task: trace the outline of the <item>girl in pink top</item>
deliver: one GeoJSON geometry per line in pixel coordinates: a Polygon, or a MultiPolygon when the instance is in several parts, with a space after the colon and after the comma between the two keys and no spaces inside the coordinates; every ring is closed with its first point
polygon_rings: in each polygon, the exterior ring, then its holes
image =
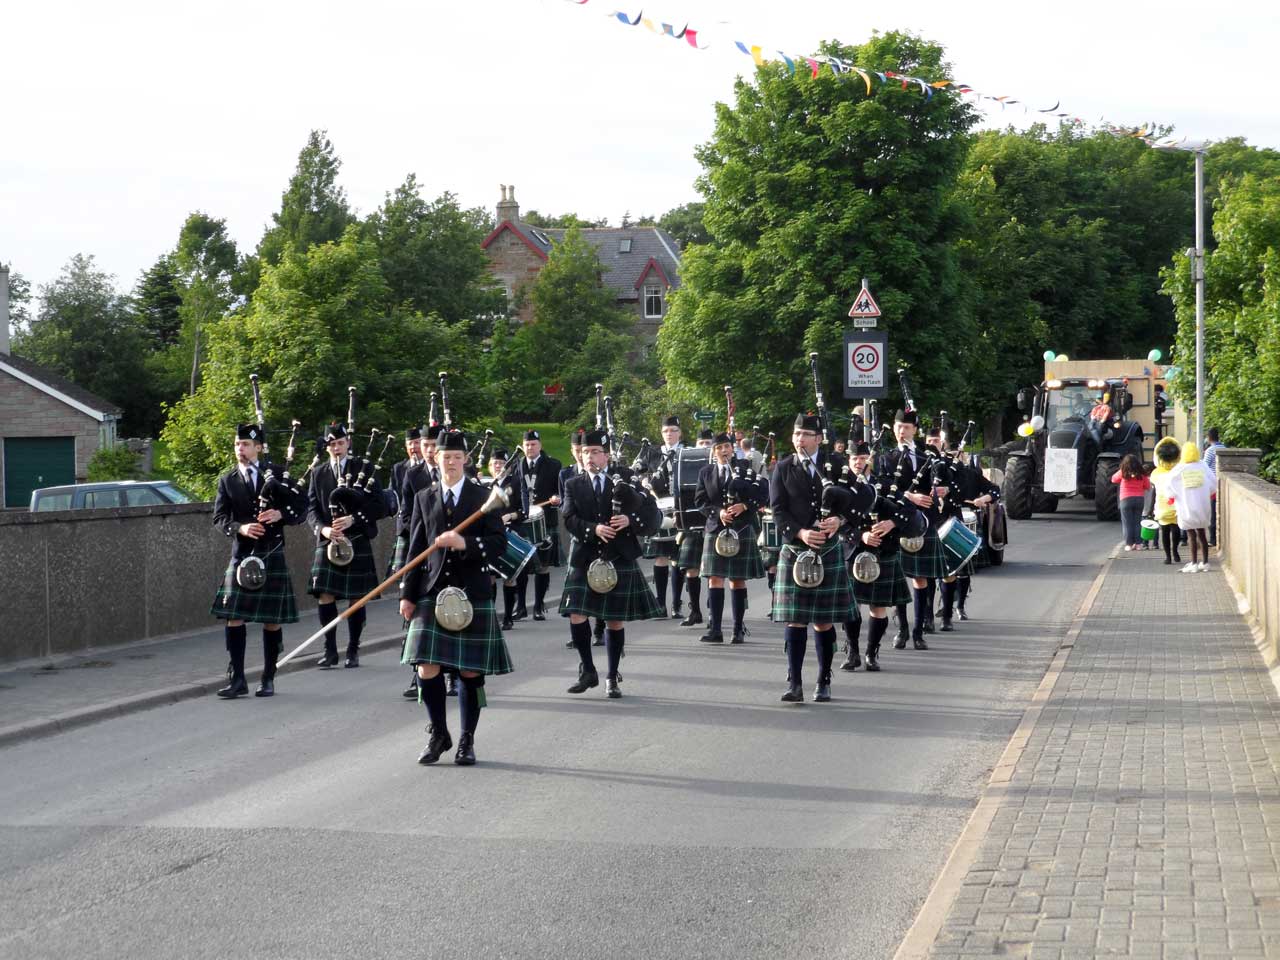
{"type": "Polygon", "coordinates": [[[1144,471],[1142,463],[1136,455],[1128,454],[1122,460],[1119,469],[1113,474],[1111,481],[1119,486],[1119,509],[1122,525],[1124,551],[1143,549],[1140,534],[1140,521],[1146,491],[1151,488],[1151,481],[1144,471]]]}

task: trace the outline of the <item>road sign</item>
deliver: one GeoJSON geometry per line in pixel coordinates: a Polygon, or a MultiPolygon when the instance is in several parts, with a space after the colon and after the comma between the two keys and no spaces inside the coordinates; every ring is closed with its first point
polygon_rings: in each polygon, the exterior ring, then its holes
{"type": "Polygon", "coordinates": [[[887,333],[882,331],[864,330],[850,330],[844,334],[844,398],[849,399],[884,399],[888,395],[887,372],[887,333]]]}
{"type": "Polygon", "coordinates": [[[854,318],[854,327],[857,329],[875,329],[878,324],[877,318],[873,317],[863,317],[859,316],[854,318]]]}
{"type": "Polygon", "coordinates": [[[694,413],[694,419],[704,423],[709,423],[714,421],[715,417],[715,413],[712,411],[699,410],[694,413]]]}
{"type": "MultiPolygon", "coordinates": [[[[862,280],[862,287],[849,311],[849,316],[855,319],[855,327],[863,325],[856,322],[858,318],[869,318],[873,319],[882,315],[879,307],[872,295],[865,279],[862,280]]],[[[869,325],[874,326],[874,323],[869,325]]]]}

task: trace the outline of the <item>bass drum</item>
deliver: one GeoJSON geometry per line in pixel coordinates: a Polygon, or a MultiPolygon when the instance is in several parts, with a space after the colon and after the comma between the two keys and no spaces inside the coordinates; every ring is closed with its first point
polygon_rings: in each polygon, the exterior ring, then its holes
{"type": "Polygon", "coordinates": [[[673,471],[676,526],[682,530],[703,528],[706,518],[702,513],[694,507],[694,503],[700,471],[710,463],[711,447],[683,447],[678,450],[673,471]]]}

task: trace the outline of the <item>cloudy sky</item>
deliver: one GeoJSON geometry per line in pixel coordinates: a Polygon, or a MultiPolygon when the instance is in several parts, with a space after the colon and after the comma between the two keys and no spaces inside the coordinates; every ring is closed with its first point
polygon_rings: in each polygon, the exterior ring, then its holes
{"type": "MultiPolygon", "coordinates": [[[[241,248],[252,250],[278,201],[310,128],[326,128],[344,164],[341,179],[355,208],[365,213],[412,170],[430,196],[452,190],[467,206],[496,204],[500,183],[515,184],[522,208],[611,218],[661,212],[695,198],[693,147],[711,135],[714,101],[730,98],[734,77],[752,66],[733,40],[806,54],[825,38],[858,43],[877,30],[908,29],[945,45],[957,80],[1043,108],[1055,103],[1091,121],[1172,123],[1182,135],[1210,138],[1241,136],[1258,145],[1280,148],[1280,119],[1270,58],[1280,46],[1280,5],[1270,2],[1021,2],[850,3],[827,0],[661,0],[644,6],[645,16],[698,28],[706,51],[622,25],[607,15],[620,8],[638,14],[641,2],[544,0],[364,0],[360,3],[223,0],[218,3],[42,0],[8,5],[0,18],[0,104],[0,258],[37,284],[50,281],[72,253],[91,253],[125,288],[174,241],[185,215],[197,209],[226,219],[241,248]]],[[[989,125],[1024,124],[1020,111],[987,110],[989,125]]]]}

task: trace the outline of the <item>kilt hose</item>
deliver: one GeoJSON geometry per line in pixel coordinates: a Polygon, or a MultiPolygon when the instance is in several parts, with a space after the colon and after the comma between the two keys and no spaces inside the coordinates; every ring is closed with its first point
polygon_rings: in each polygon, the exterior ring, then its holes
{"type": "Polygon", "coordinates": [[[739,553],[733,557],[722,557],[715,549],[715,536],[703,536],[704,542],[699,577],[720,577],[730,579],[759,579],[765,577],[765,569],[756,537],[756,531],[748,527],[739,532],[739,553]]]}
{"type": "Polygon", "coordinates": [[[435,595],[416,602],[402,656],[402,664],[432,663],[460,671],[471,671],[486,675],[510,674],[514,669],[507,646],[499,627],[492,599],[486,596],[478,601],[473,600],[473,620],[464,631],[448,631],[438,623],[435,616],[435,595]]]}
{"type": "Polygon", "coordinates": [[[271,624],[296,623],[299,618],[290,574],[284,552],[283,548],[270,551],[263,559],[266,566],[266,580],[263,586],[255,591],[246,590],[239,586],[235,577],[237,562],[233,559],[226,569],[223,580],[217,591],[210,610],[211,615],[219,619],[271,624]]]}
{"type": "Polygon", "coordinates": [[[340,599],[359,599],[376,588],[380,582],[376,572],[371,544],[366,537],[351,539],[355,555],[350,564],[344,567],[338,567],[329,562],[326,553],[327,542],[318,543],[313,556],[308,593],[316,597],[328,594],[340,599]]]}
{"type": "Polygon", "coordinates": [[[849,619],[854,601],[843,543],[839,538],[833,538],[820,552],[824,567],[823,583],[813,588],[804,588],[795,583],[792,574],[796,558],[805,548],[788,544],[782,548],[773,591],[772,615],[774,623],[814,624],[819,623],[840,624],[849,619]]]}
{"type": "Polygon", "coordinates": [[[901,550],[901,561],[904,574],[907,578],[939,579],[945,576],[945,560],[940,539],[935,528],[930,525],[924,536],[924,544],[921,550],[913,554],[905,550],[901,550]]]}
{"type": "Polygon", "coordinates": [[[680,538],[680,542],[676,556],[676,566],[681,569],[699,569],[702,561],[704,531],[701,527],[693,530],[684,530],[680,538]]]}
{"type": "Polygon", "coordinates": [[[642,574],[636,560],[617,559],[613,561],[619,580],[614,589],[604,594],[596,593],[587,583],[586,567],[569,566],[558,612],[563,616],[574,614],[600,618],[605,621],[628,621],[653,619],[660,616],[663,612],[646,577],[642,574]]]}
{"type": "Polygon", "coordinates": [[[879,577],[871,583],[863,583],[854,578],[852,580],[856,602],[871,607],[891,607],[912,602],[912,597],[902,567],[902,552],[897,549],[890,551],[882,546],[877,556],[880,567],[879,577]]]}

